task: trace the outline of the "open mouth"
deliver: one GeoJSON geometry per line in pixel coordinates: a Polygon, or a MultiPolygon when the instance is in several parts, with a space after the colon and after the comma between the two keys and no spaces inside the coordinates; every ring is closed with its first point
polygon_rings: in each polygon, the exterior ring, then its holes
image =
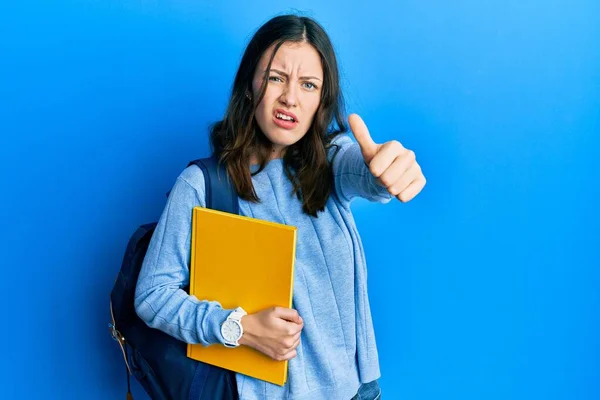
{"type": "Polygon", "coordinates": [[[286,130],[291,130],[295,129],[298,125],[298,121],[296,116],[292,113],[281,108],[274,110],[273,115],[273,122],[279,127],[286,130]]]}
{"type": "Polygon", "coordinates": [[[292,117],[288,115],[281,113],[277,113],[276,116],[276,118],[284,121],[296,122],[296,120],[292,117]]]}

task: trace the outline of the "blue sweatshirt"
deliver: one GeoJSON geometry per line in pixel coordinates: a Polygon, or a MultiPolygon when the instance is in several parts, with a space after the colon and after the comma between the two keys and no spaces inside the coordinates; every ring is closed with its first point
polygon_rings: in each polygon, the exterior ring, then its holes
{"type": "MultiPolygon", "coordinates": [[[[256,204],[239,199],[240,214],[251,217],[298,227],[294,282],[293,307],[305,321],[296,357],[288,362],[288,380],[283,387],[236,373],[238,392],[241,400],[286,399],[300,400],[331,399],[349,399],[355,395],[360,385],[380,377],[378,357],[367,291],[367,272],[364,251],[350,208],[351,201],[358,196],[381,203],[389,202],[393,197],[371,174],[363,160],[359,146],[344,133],[334,140],[341,148],[334,158],[334,147],[328,155],[333,164],[335,189],[316,219],[302,212],[302,204],[292,192],[292,185],[284,172],[282,159],[271,160],[263,170],[252,178],[255,190],[262,202],[256,204]]],[[[206,345],[224,343],[219,326],[233,310],[223,309],[217,301],[201,301],[182,290],[189,283],[190,244],[192,209],[196,206],[205,206],[204,176],[199,168],[192,166],[185,169],[176,180],[149,246],[141,271],[136,291],[135,304],[138,315],[150,326],[161,330],[185,342],[206,345]]],[[[252,165],[252,172],[257,171],[258,165],[252,165]]]]}

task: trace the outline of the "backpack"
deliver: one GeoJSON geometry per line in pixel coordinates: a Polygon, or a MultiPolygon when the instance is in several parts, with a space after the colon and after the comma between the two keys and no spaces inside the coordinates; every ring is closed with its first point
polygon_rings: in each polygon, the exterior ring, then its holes
{"type": "MultiPolygon", "coordinates": [[[[125,361],[127,372],[127,400],[132,399],[130,388],[130,375],[134,376],[153,400],[236,400],[238,396],[234,372],[187,358],[187,344],[159,330],[150,327],[138,317],[134,307],[134,297],[138,277],[149,243],[157,223],[153,222],[139,227],[129,240],[123,259],[121,267],[110,295],[111,322],[109,327],[112,337],[120,346],[125,361]]],[[[227,177],[226,169],[213,157],[192,161],[187,166],[196,165],[202,170],[205,180],[206,207],[221,211],[238,214],[237,194],[233,185],[227,177]]]]}

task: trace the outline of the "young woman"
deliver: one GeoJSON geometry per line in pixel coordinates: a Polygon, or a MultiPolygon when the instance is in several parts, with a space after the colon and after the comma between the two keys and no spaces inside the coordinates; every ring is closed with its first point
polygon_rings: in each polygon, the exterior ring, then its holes
{"type": "Polygon", "coordinates": [[[412,199],[425,186],[425,179],[413,153],[396,141],[380,144],[374,142],[361,118],[352,114],[348,120],[357,144],[347,134],[336,56],[328,35],[319,24],[310,18],[287,15],[275,17],[259,28],[246,48],[234,81],[231,97],[223,120],[213,126],[211,135],[212,151],[225,166],[237,189],[241,215],[296,226],[298,230],[292,309],[274,307],[247,316],[243,310],[224,309],[216,301],[201,301],[182,290],[189,282],[191,211],[194,206],[205,206],[204,180],[201,170],[194,166],[185,169],[176,180],[149,247],[138,281],[135,304],[138,315],[149,325],[188,343],[240,345],[249,346],[277,360],[289,360],[288,381],[283,387],[242,375],[236,374],[237,391],[241,399],[380,399],[378,357],[367,292],[365,255],[350,208],[351,201],[358,196],[383,204],[395,197],[404,202],[412,199]],[[237,337],[222,333],[221,325],[228,322],[237,318],[243,328],[237,337]]]}

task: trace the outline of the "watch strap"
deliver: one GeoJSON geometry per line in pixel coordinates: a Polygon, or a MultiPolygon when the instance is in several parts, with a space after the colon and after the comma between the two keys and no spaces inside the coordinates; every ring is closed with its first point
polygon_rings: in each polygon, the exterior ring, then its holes
{"type": "Polygon", "coordinates": [[[240,321],[242,316],[247,315],[247,314],[243,308],[241,307],[237,307],[232,313],[231,312],[227,318],[227,319],[231,319],[235,320],[240,321]]]}
{"type": "Polygon", "coordinates": [[[241,323],[241,319],[244,315],[248,315],[242,307],[237,307],[234,311],[230,313],[224,322],[225,323],[228,321],[236,321],[240,328],[241,332],[240,337],[234,342],[225,342],[224,345],[230,348],[234,348],[239,346],[239,340],[242,336],[244,332],[243,331],[243,327],[241,323]]]}

